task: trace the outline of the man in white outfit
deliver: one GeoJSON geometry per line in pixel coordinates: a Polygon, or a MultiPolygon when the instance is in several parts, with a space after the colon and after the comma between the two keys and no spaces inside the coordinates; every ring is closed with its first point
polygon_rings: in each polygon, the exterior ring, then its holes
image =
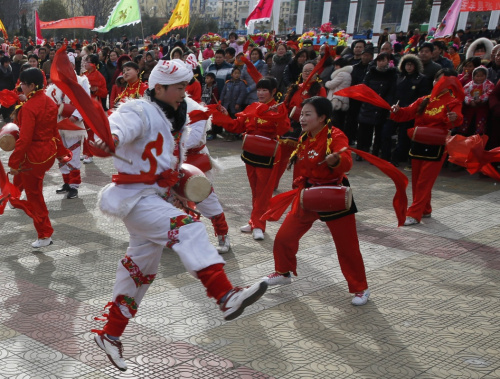
{"type": "MultiPolygon", "coordinates": [[[[46,90],[46,95],[53,100],[59,107],[58,121],[60,126],[59,132],[64,146],[72,152],[72,159],[68,162],[59,162],[59,166],[63,179],[63,185],[55,191],[59,194],[66,194],[67,199],[73,199],[78,197],[78,189],[81,183],[81,177],[80,173],[81,163],[80,158],[83,138],[84,139],[87,135],[82,116],[76,109],[69,115],[65,115],[65,105],[71,105],[70,99],[54,84],[50,84],[46,90]],[[61,123],[66,117],[69,122],[65,123],[61,123]]],[[[90,86],[87,77],[83,76],[77,76],[78,82],[90,96],[90,86]]],[[[68,57],[74,68],[75,65],[75,58],[76,54],[69,52],[68,57]]]]}
{"type": "MultiPolygon", "coordinates": [[[[109,311],[104,317],[107,322],[102,330],[94,330],[96,342],[118,369],[125,371],[127,366],[122,354],[122,345],[119,339],[131,318],[135,315],[141,301],[156,275],[162,252],[165,246],[172,248],[179,256],[187,270],[201,281],[210,297],[215,298],[221,309],[225,320],[231,320],[239,316],[245,308],[259,299],[267,290],[267,283],[262,281],[245,288],[233,287],[223,269],[224,261],[210,243],[205,226],[164,199],[171,197],[170,188],[177,182],[179,165],[182,160],[183,141],[173,137],[186,123],[188,106],[185,100],[185,87],[192,77],[192,72],[181,60],[159,61],[152,71],[149,80],[149,89],[143,98],[131,100],[121,105],[109,118],[111,131],[115,143],[116,153],[134,161],[131,165],[115,159],[114,164],[119,174],[113,176],[113,182],[101,191],[99,205],[102,212],[122,219],[130,234],[129,247],[124,258],[119,262],[113,292],[112,302],[108,303],[109,311]]],[[[96,141],[96,147],[109,153],[109,148],[101,141],[96,141]]]]}

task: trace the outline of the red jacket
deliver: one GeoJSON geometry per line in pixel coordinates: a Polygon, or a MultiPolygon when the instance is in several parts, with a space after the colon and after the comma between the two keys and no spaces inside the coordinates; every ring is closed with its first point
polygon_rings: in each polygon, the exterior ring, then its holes
{"type": "Polygon", "coordinates": [[[103,75],[97,70],[93,70],[92,72],[86,71],[82,74],[88,77],[90,87],[96,86],[97,90],[91,93],[92,98],[100,99],[101,98],[106,98],[108,93],[107,90],[107,84],[105,79],[103,75]]]}
{"type": "MultiPolygon", "coordinates": [[[[352,166],[352,158],[349,150],[340,153],[340,161],[338,165],[333,168],[329,167],[326,162],[320,164],[326,157],[328,130],[326,125],[314,138],[310,134],[301,138],[303,142],[299,145],[297,155],[294,172],[294,176],[307,178],[310,183],[315,184],[337,184],[341,182],[344,176],[344,173],[349,171],[352,166]]],[[[349,146],[348,139],[342,131],[332,126],[332,140],[330,144],[330,153],[338,152],[343,148],[349,146]]]]}
{"type": "MultiPolygon", "coordinates": [[[[258,135],[270,138],[275,138],[284,134],[290,129],[290,121],[286,114],[286,107],[282,105],[278,106],[277,110],[273,111],[268,111],[269,107],[277,104],[274,99],[266,104],[260,103],[253,103],[246,108],[243,112],[236,114],[237,118],[227,123],[223,123],[222,126],[228,131],[234,133],[244,133],[258,135]]],[[[214,123],[218,124],[215,120],[214,118],[214,123]]]]}
{"type": "Polygon", "coordinates": [[[418,99],[412,104],[410,106],[402,108],[396,113],[391,113],[390,118],[397,122],[403,122],[415,119],[415,126],[423,126],[450,129],[462,125],[463,121],[462,111],[462,103],[455,98],[449,91],[437,96],[428,103],[423,114],[416,114],[419,106],[425,98],[429,98],[430,96],[425,96],[418,99]],[[457,118],[453,123],[448,119],[447,112],[454,112],[457,114],[457,118]]]}
{"type": "Polygon", "coordinates": [[[32,164],[41,164],[56,156],[57,151],[56,138],[60,138],[57,126],[57,122],[58,106],[42,91],[38,91],[32,98],[27,101],[22,106],[18,114],[18,123],[20,130],[19,138],[16,143],[15,148],[9,159],[9,167],[17,170],[26,160],[32,164]]]}

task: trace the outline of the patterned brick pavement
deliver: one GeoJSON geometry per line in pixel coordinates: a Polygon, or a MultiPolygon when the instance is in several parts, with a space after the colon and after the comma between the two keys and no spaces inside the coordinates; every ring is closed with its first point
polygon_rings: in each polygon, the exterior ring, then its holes
{"type": "MultiPolygon", "coordinates": [[[[0,219],[2,235],[0,242],[0,379],[5,378],[225,378],[500,378],[500,303],[498,294],[500,261],[500,192],[494,180],[443,170],[433,192],[433,214],[420,225],[398,229],[392,208],[393,184],[367,162],[356,163],[349,176],[358,208],[358,231],[372,296],[367,306],[353,307],[335,255],[335,248],[325,226],[318,221],[300,243],[298,276],[291,285],[271,288],[261,300],[232,322],[224,322],[216,304],[207,298],[201,285],[187,273],[173,251],[165,249],[158,276],[123,338],[129,370],[123,374],[115,369],[93,342],[90,329],[103,325],[93,320],[110,298],[116,265],[126,250],[128,235],[121,222],[103,217],[96,209],[97,193],[109,180],[113,170],[110,160],[96,160],[82,169],[83,182],[78,199],[68,200],[54,193],[61,180],[57,169],[53,168],[46,177],[44,192],[55,230],[54,245],[36,251],[29,246],[36,236],[30,219],[20,211],[7,209],[0,219]]],[[[226,211],[233,248],[226,256],[228,277],[238,286],[251,283],[273,270],[272,243],[280,223],[269,223],[264,241],[258,242],[238,230],[246,223],[250,210],[249,189],[244,168],[239,156],[239,142],[209,141],[210,150],[224,169],[213,182],[226,211]]],[[[285,173],[279,190],[286,190],[291,174],[285,173]]],[[[212,242],[216,241],[211,225],[205,220],[212,242]]],[[[9,154],[0,151],[0,158],[5,166],[9,154]]]]}

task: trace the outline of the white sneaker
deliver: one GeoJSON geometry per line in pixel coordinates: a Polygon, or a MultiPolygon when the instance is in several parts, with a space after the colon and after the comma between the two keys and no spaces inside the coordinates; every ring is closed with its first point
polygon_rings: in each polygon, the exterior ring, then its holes
{"type": "Polygon", "coordinates": [[[88,164],[93,163],[93,157],[86,157],[83,159],[83,163],[85,164],[88,164]]]}
{"type": "Polygon", "coordinates": [[[47,238],[41,239],[37,239],[36,241],[31,244],[33,248],[39,248],[48,246],[54,243],[53,242],[50,236],[47,238]]]}
{"type": "Polygon", "coordinates": [[[292,280],[291,275],[287,277],[277,272],[275,272],[271,274],[261,279],[265,281],[266,281],[269,286],[282,285],[291,284],[292,280]]]}
{"type": "Polygon", "coordinates": [[[254,228],[252,232],[254,240],[264,240],[264,234],[262,230],[263,229],[258,228],[254,228]]]}
{"type": "Polygon", "coordinates": [[[112,364],[120,370],[125,371],[127,370],[127,366],[125,361],[123,357],[123,348],[122,344],[120,340],[112,340],[108,338],[104,335],[95,335],[94,339],[97,344],[107,355],[112,364]]]}
{"type": "Polygon", "coordinates": [[[367,302],[369,298],[370,294],[370,290],[368,289],[366,289],[366,290],[360,293],[356,293],[353,299],[352,300],[352,304],[356,306],[358,306],[365,305],[367,302]]]}
{"type": "Polygon", "coordinates": [[[265,281],[260,281],[249,287],[242,288],[240,287],[235,287],[227,294],[224,302],[219,304],[221,310],[226,321],[229,321],[234,319],[241,315],[246,307],[249,306],[255,302],[266,292],[268,285],[265,281]]]}
{"type": "Polygon", "coordinates": [[[219,245],[215,247],[219,253],[227,253],[231,247],[229,237],[226,235],[219,235],[218,238],[219,245]]]}
{"type": "Polygon", "coordinates": [[[252,228],[248,223],[247,225],[240,227],[240,231],[245,233],[249,233],[252,232],[252,228]]]}
{"type": "Polygon", "coordinates": [[[404,223],[404,226],[409,226],[419,224],[419,220],[418,222],[415,218],[411,217],[407,217],[404,223]]]}

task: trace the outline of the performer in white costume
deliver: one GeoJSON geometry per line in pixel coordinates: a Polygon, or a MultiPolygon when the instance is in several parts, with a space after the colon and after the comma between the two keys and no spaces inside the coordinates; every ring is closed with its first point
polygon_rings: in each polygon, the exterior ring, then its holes
{"type": "MultiPolygon", "coordinates": [[[[165,200],[170,194],[170,188],[177,182],[179,163],[182,158],[184,140],[177,142],[172,136],[185,126],[187,115],[187,104],[185,100],[185,88],[193,74],[181,60],[162,61],[152,70],[149,80],[149,89],[143,98],[128,101],[120,106],[109,118],[111,131],[118,155],[124,156],[134,161],[131,165],[117,159],[113,161],[119,174],[113,176],[113,182],[101,191],[99,205],[102,212],[122,219],[130,234],[129,247],[124,258],[119,262],[113,292],[112,302],[108,303],[109,312],[103,316],[107,323],[102,330],[94,330],[96,342],[118,369],[125,371],[127,366],[122,354],[122,345],[119,339],[127,325],[130,318],[134,316],[142,299],[155,277],[164,246],[171,247],[179,256],[187,270],[201,281],[206,289],[208,296],[216,299],[225,320],[231,320],[239,316],[245,308],[260,298],[267,290],[267,283],[262,281],[245,288],[233,287],[223,269],[224,261],[210,243],[204,225],[165,200]]],[[[96,141],[96,147],[109,153],[109,148],[101,141],[96,141]]]]}
{"type": "MultiPolygon", "coordinates": [[[[63,179],[63,185],[55,191],[59,194],[67,193],[66,198],[71,199],[78,197],[78,189],[81,183],[81,177],[80,173],[81,163],[80,158],[83,140],[87,135],[81,114],[75,108],[71,115],[66,115],[64,107],[65,104],[71,105],[70,99],[54,84],[50,84],[46,89],[46,95],[53,100],[59,106],[58,122],[61,127],[59,131],[64,146],[72,152],[72,159],[68,162],[59,162],[59,166],[63,179]],[[60,122],[66,118],[69,120],[66,124],[60,122]]],[[[77,76],[78,82],[90,96],[90,86],[88,80],[85,76],[77,76]]],[[[68,57],[73,66],[75,65],[75,57],[74,53],[68,53],[68,57]]]]}

